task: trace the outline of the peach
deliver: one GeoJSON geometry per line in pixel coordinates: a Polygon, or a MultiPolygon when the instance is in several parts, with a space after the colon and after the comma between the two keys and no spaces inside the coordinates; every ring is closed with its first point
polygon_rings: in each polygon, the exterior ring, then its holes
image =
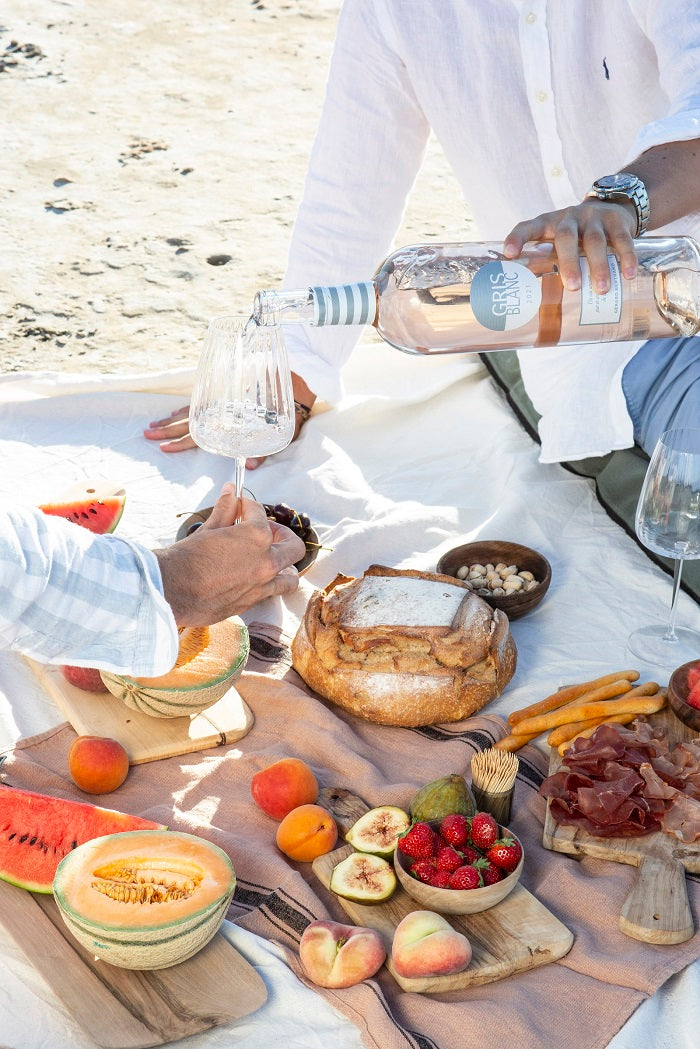
{"type": "Polygon", "coordinates": [[[333,818],[323,807],[313,804],[305,804],[297,807],[287,814],[277,827],[276,842],[280,850],[291,859],[297,861],[310,861],[331,851],[338,839],[338,828],[333,818]]]}
{"type": "Polygon", "coordinates": [[[110,792],[118,788],[125,780],[129,770],[129,758],[127,752],[121,743],[113,739],[93,736],[79,736],[73,742],[68,753],[68,768],[72,779],[81,790],[93,794],[101,794],[110,792]]]}
{"type": "Polygon", "coordinates": [[[289,757],[280,760],[255,774],[251,781],[251,791],[254,801],[266,814],[279,821],[295,808],[302,805],[316,802],[319,790],[317,780],[308,765],[300,759],[289,757]]]}
{"type": "Polygon", "coordinates": [[[397,974],[405,978],[420,978],[453,974],[464,971],[471,961],[472,949],[467,937],[457,931],[442,915],[426,910],[416,910],[405,916],[396,928],[393,939],[391,955],[397,974]]]}
{"type": "Polygon", "coordinates": [[[302,935],[299,951],[301,962],[308,977],[318,986],[329,988],[343,988],[355,985],[373,976],[380,968],[386,957],[386,951],[380,934],[372,929],[333,922],[317,920],[310,923],[302,935]]]}
{"type": "Polygon", "coordinates": [[[62,665],[60,669],[65,679],[72,685],[84,691],[99,693],[107,693],[108,690],[101,677],[99,670],[95,668],[81,667],[69,665],[62,665]]]}

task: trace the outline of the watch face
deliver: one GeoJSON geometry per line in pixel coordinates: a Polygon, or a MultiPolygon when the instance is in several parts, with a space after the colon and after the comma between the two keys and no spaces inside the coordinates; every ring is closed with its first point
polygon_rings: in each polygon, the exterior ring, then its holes
{"type": "Polygon", "coordinates": [[[595,183],[599,188],[607,190],[626,190],[632,188],[638,181],[635,176],[623,173],[600,177],[595,183]]]}

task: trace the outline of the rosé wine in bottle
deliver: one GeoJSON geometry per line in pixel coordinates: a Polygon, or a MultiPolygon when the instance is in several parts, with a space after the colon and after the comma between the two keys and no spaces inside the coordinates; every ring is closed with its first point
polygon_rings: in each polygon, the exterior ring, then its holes
{"type": "Polygon", "coordinates": [[[644,237],[634,241],[638,262],[638,275],[632,280],[623,279],[616,255],[608,254],[612,289],[604,295],[593,291],[586,258],[581,256],[582,289],[573,293],[565,289],[559,276],[556,255],[550,243],[531,244],[516,260],[505,259],[496,242],[407,246],[390,254],[370,281],[288,291],[260,290],[255,297],[253,316],[257,324],[297,322],[318,325],[372,324],[387,343],[404,352],[420,354],[479,352],[526,347],[632,340],[695,335],[700,329],[700,247],[688,237],[644,237]]]}

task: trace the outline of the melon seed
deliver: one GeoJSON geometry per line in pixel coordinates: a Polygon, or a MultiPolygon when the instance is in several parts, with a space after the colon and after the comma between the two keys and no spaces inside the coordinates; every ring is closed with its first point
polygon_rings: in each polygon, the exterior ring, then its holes
{"type": "Polygon", "coordinates": [[[92,888],[118,902],[142,904],[147,903],[160,903],[189,898],[196,890],[202,880],[201,876],[193,877],[176,870],[161,870],[148,868],[147,876],[137,865],[115,869],[116,865],[110,865],[109,873],[104,869],[95,871],[96,878],[90,883],[92,888]]]}

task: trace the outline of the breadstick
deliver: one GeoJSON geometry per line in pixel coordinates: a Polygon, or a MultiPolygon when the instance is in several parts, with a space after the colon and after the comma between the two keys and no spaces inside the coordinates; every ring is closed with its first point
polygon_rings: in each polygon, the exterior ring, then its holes
{"type": "MultiPolygon", "coordinates": [[[[569,741],[586,729],[593,729],[608,719],[602,717],[582,721],[567,723],[551,730],[547,738],[547,743],[552,747],[557,747],[561,744],[569,741]]],[[[620,717],[627,715],[617,715],[620,717]]],[[[633,717],[637,715],[630,715],[633,717]]]]}
{"type": "Polygon", "coordinates": [[[629,712],[624,714],[619,714],[600,720],[596,719],[596,724],[582,730],[577,734],[569,739],[562,742],[557,747],[558,753],[562,756],[571,746],[576,738],[588,738],[594,733],[599,724],[627,724],[634,720],[639,714],[635,712],[629,712]]]}
{"type": "Polygon", "coordinates": [[[628,670],[603,676],[594,680],[566,687],[538,702],[512,712],[508,717],[508,722],[512,727],[526,718],[546,713],[582,696],[588,692],[620,680],[637,681],[640,675],[637,670],[628,670]]]}
{"type": "Polygon", "coordinates": [[[619,698],[604,700],[600,698],[594,700],[589,697],[595,695],[591,692],[585,702],[579,701],[568,706],[537,717],[526,719],[517,726],[518,734],[540,733],[568,723],[609,716],[620,713],[635,712],[639,714],[655,713],[665,705],[666,696],[660,693],[650,696],[635,696],[628,698],[627,694],[619,698]]]}
{"type": "MultiPolygon", "coordinates": [[[[584,729],[593,728],[608,719],[604,717],[599,717],[590,720],[566,723],[552,730],[549,735],[547,741],[551,747],[557,747],[562,743],[575,737],[584,729]]],[[[655,682],[649,682],[630,690],[625,695],[625,699],[630,701],[633,697],[642,696],[646,697],[657,695],[660,686],[655,682]]],[[[630,720],[637,714],[631,713],[630,720]]],[[[617,715],[621,717],[627,715],[617,715]]]]}
{"type": "Polygon", "coordinates": [[[537,737],[541,733],[537,732],[529,735],[509,735],[497,741],[494,745],[494,749],[502,750],[511,752],[519,749],[523,746],[537,737]]]}

